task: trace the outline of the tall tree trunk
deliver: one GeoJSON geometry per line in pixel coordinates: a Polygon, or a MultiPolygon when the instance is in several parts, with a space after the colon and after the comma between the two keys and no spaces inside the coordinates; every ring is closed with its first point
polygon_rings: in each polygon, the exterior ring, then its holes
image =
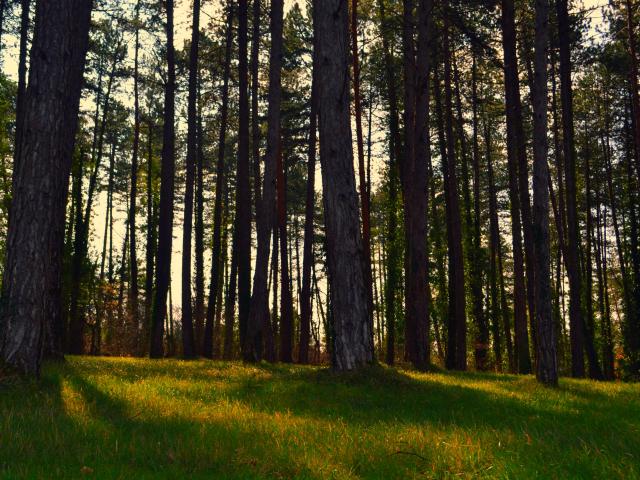
{"type": "Polygon", "coordinates": [[[153,192],[153,125],[150,119],[148,123],[147,152],[147,176],[146,180],[147,196],[147,223],[146,252],[145,285],[145,323],[144,328],[146,340],[148,340],[151,327],[153,297],[154,273],[154,254],[156,247],[155,202],[153,192]]]}
{"type": "Polygon", "coordinates": [[[348,3],[338,0],[315,1],[314,10],[318,50],[319,111],[319,124],[326,233],[328,270],[331,301],[332,328],[333,332],[332,365],[336,370],[353,370],[374,361],[369,320],[368,301],[365,283],[366,277],[363,266],[363,250],[359,223],[358,204],[353,163],[349,105],[348,33],[348,3]]]}
{"type": "Polygon", "coordinates": [[[589,336],[582,306],[582,278],[579,261],[581,248],[579,225],[576,203],[576,180],[573,111],[569,26],[569,22],[567,0],[557,0],[556,4],[560,49],[560,80],[563,132],[563,146],[567,202],[568,244],[567,268],[570,290],[570,327],[572,362],[572,377],[583,377],[585,373],[584,362],[584,349],[586,348],[589,359],[589,377],[601,379],[602,375],[593,343],[593,339],[589,336]]]}
{"type": "Polygon", "coordinates": [[[531,363],[529,351],[529,342],[526,317],[526,295],[524,271],[524,259],[522,245],[521,205],[524,199],[519,191],[518,176],[519,159],[525,152],[520,153],[521,147],[524,143],[520,141],[517,125],[519,115],[521,120],[521,112],[519,96],[519,86],[516,49],[515,14],[514,0],[502,0],[502,40],[504,56],[504,68],[507,139],[507,148],[509,183],[509,192],[512,227],[514,298],[515,351],[517,362],[517,371],[524,374],[531,373],[531,363]]]}
{"type": "Polygon", "coordinates": [[[257,216],[259,207],[261,194],[260,181],[260,130],[258,105],[259,97],[259,63],[260,47],[261,5],[260,0],[253,0],[252,11],[252,20],[251,69],[251,103],[252,141],[253,171],[254,193],[254,207],[257,216]]]}
{"type": "Polygon", "coordinates": [[[176,86],[175,71],[175,54],[173,42],[174,35],[173,30],[174,4],[173,0],[165,0],[166,16],[167,16],[166,29],[167,39],[166,43],[167,79],[165,86],[164,117],[161,175],[161,186],[159,212],[158,248],[156,258],[156,285],[152,316],[152,330],[150,352],[151,358],[161,358],[164,354],[164,320],[166,313],[167,294],[169,290],[172,247],[172,232],[174,212],[173,208],[174,200],[175,148],[175,90],[176,86]]]}
{"type": "Polygon", "coordinates": [[[536,0],[535,7],[536,12],[535,35],[534,112],[533,148],[534,152],[533,198],[533,229],[536,286],[535,292],[536,302],[535,311],[537,315],[534,323],[537,329],[537,342],[538,356],[536,378],[543,384],[555,386],[558,382],[558,375],[555,331],[553,323],[551,304],[549,227],[549,194],[548,181],[549,177],[547,156],[548,152],[547,125],[547,103],[548,89],[547,58],[549,39],[549,0],[536,0]]]}
{"type": "Polygon", "coordinates": [[[130,320],[135,328],[135,350],[139,350],[139,338],[140,328],[138,316],[138,275],[137,252],[136,229],[137,193],[138,171],[138,162],[140,135],[139,83],[139,22],[140,0],[136,4],[136,16],[134,66],[134,133],[132,157],[131,170],[131,178],[129,214],[129,227],[130,231],[129,235],[130,259],[130,275],[128,304],[130,320]]]}
{"type": "MultiPolygon", "coordinates": [[[[247,0],[239,0],[238,9],[239,20],[238,25],[239,87],[238,159],[236,177],[236,199],[245,199],[250,198],[249,145],[249,110],[248,95],[247,38],[247,0]]],[[[251,300],[250,282],[251,272],[251,206],[249,202],[243,201],[236,201],[236,222],[235,233],[237,241],[238,269],[238,303],[240,343],[243,354],[247,351],[247,344],[246,340],[251,300]]]]}
{"type": "Polygon", "coordinates": [[[312,318],[312,295],[311,274],[314,261],[313,249],[314,231],[315,191],[315,179],[317,139],[318,93],[318,80],[317,47],[314,27],[312,77],[310,123],[309,129],[306,194],[302,277],[300,331],[298,362],[304,364],[309,363],[309,352],[310,330],[312,318]]]}
{"type": "Polygon", "coordinates": [[[463,254],[461,224],[462,224],[460,212],[453,129],[452,82],[449,17],[445,15],[443,36],[444,40],[443,56],[444,60],[444,86],[445,92],[444,113],[447,154],[442,163],[446,187],[445,192],[446,202],[449,257],[449,319],[447,359],[446,364],[447,368],[459,370],[466,370],[466,325],[463,254]]]}
{"type": "Polygon", "coordinates": [[[483,262],[481,248],[480,213],[481,208],[480,197],[480,157],[478,131],[478,106],[479,102],[477,88],[477,64],[475,51],[473,52],[472,75],[472,99],[473,121],[473,167],[473,192],[474,214],[473,223],[472,246],[471,284],[473,307],[473,313],[477,329],[475,352],[476,368],[480,370],[486,370],[490,345],[489,338],[489,327],[484,313],[483,306],[482,278],[483,274],[482,269],[483,262]]]}
{"type": "Polygon", "coordinates": [[[182,330],[183,354],[185,358],[195,358],[196,352],[193,323],[193,310],[191,280],[192,266],[192,237],[195,171],[197,160],[197,100],[199,32],[200,0],[194,0],[193,7],[191,41],[189,59],[188,95],[187,118],[188,127],[187,136],[186,176],[185,183],[183,232],[182,253],[182,330]]]}
{"type": "Polygon", "coordinates": [[[20,40],[19,51],[18,78],[16,101],[16,133],[14,155],[14,173],[16,169],[17,162],[20,157],[20,137],[24,128],[23,123],[25,97],[27,85],[27,54],[30,23],[30,0],[20,0],[21,6],[20,40]]]}
{"type": "Polygon", "coordinates": [[[225,326],[223,348],[223,360],[229,360],[233,358],[233,338],[236,296],[237,286],[238,257],[237,244],[237,234],[236,236],[235,226],[232,240],[233,244],[232,248],[231,265],[225,305],[225,311],[224,315],[225,321],[225,326]]]}
{"type": "Polygon", "coordinates": [[[204,149],[203,145],[204,139],[202,121],[202,99],[200,93],[200,82],[198,82],[198,111],[197,128],[198,132],[197,139],[197,155],[196,172],[195,201],[195,244],[194,248],[195,266],[195,294],[194,317],[194,336],[196,348],[202,354],[205,309],[204,303],[205,299],[204,256],[204,149]]]}
{"type": "MultiPolygon", "coordinates": [[[[281,263],[280,276],[281,298],[280,341],[280,361],[290,363],[293,361],[292,351],[293,347],[293,303],[290,282],[290,268],[288,258],[287,246],[286,207],[286,174],[282,154],[282,149],[278,147],[277,166],[277,203],[278,219],[277,224],[279,232],[281,263]]],[[[277,288],[274,282],[273,289],[277,288]]]]}
{"type": "Polygon", "coordinates": [[[271,7],[271,21],[270,25],[271,41],[269,76],[268,121],[267,148],[265,159],[264,183],[259,214],[257,218],[257,252],[250,312],[245,351],[243,356],[246,361],[259,361],[262,357],[264,329],[268,316],[268,270],[271,230],[275,224],[276,178],[277,157],[280,139],[280,107],[282,94],[281,83],[281,75],[283,48],[282,32],[283,28],[283,0],[272,0],[271,7]]]}
{"type": "Polygon", "coordinates": [[[220,288],[221,244],[222,220],[222,208],[223,196],[226,190],[225,179],[225,165],[224,161],[228,115],[229,83],[231,62],[233,10],[230,4],[229,7],[227,25],[224,75],[223,82],[221,113],[217,164],[216,169],[216,193],[214,207],[214,221],[213,244],[211,275],[209,297],[209,302],[206,313],[203,344],[203,355],[208,358],[213,358],[213,342],[214,320],[216,313],[216,304],[218,292],[220,288]]]}
{"type": "Polygon", "coordinates": [[[39,374],[43,346],[47,340],[44,335],[49,328],[61,321],[61,284],[66,202],[78,116],[79,104],[87,47],[92,2],[75,0],[37,2],[35,27],[28,87],[25,98],[23,124],[14,188],[7,239],[2,298],[3,308],[0,317],[0,354],[3,361],[28,374],[39,374]],[[42,175],[43,170],[50,174],[42,175]]]}
{"type": "Polygon", "coordinates": [[[388,258],[384,288],[384,298],[385,314],[387,330],[386,363],[393,366],[395,360],[396,300],[400,275],[400,269],[399,262],[402,255],[398,238],[398,221],[397,217],[399,172],[398,162],[401,157],[401,144],[398,107],[397,90],[394,62],[391,51],[390,40],[392,36],[392,27],[385,11],[385,0],[378,0],[381,23],[381,31],[385,68],[385,77],[387,88],[387,100],[389,104],[389,167],[388,193],[389,197],[388,218],[386,233],[386,241],[388,252],[388,258]]]}
{"type": "Polygon", "coordinates": [[[351,0],[350,24],[353,79],[353,99],[355,118],[356,140],[358,163],[359,189],[362,224],[363,254],[364,258],[365,284],[369,306],[369,313],[370,331],[373,332],[373,310],[371,241],[370,198],[366,176],[362,123],[362,110],[360,88],[360,70],[357,34],[358,0],[351,0]]]}

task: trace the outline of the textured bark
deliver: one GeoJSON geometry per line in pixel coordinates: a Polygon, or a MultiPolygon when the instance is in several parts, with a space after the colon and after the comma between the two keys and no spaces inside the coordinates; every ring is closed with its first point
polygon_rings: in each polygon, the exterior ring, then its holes
{"type": "Polygon", "coordinates": [[[453,120],[451,67],[450,34],[448,19],[445,15],[443,58],[444,56],[444,88],[445,92],[444,111],[444,118],[446,134],[447,154],[442,163],[445,182],[446,186],[445,190],[449,260],[449,317],[448,344],[446,366],[451,369],[466,370],[466,335],[465,290],[461,224],[462,224],[460,211],[453,130],[453,120]]]}
{"type": "Polygon", "coordinates": [[[558,375],[555,331],[553,323],[551,304],[549,226],[549,194],[548,181],[549,177],[547,157],[548,151],[547,126],[547,99],[548,91],[547,56],[549,40],[549,0],[536,0],[535,7],[536,13],[534,93],[534,115],[533,148],[534,153],[533,178],[533,237],[537,285],[535,291],[536,303],[535,310],[537,315],[536,319],[538,359],[536,373],[537,380],[546,385],[556,386],[558,382],[558,375]]]}
{"type": "Polygon", "coordinates": [[[195,174],[197,159],[197,97],[199,32],[200,0],[194,0],[193,7],[191,41],[189,59],[187,120],[188,127],[187,136],[186,170],[184,204],[183,238],[182,247],[182,281],[181,285],[182,301],[182,330],[183,354],[185,358],[194,358],[196,354],[193,321],[193,310],[191,280],[192,266],[192,238],[195,174]]]}
{"type": "MultiPolygon", "coordinates": [[[[236,199],[248,199],[250,195],[249,148],[249,108],[247,92],[248,86],[247,45],[247,0],[239,0],[238,9],[239,20],[238,24],[239,88],[239,116],[238,139],[238,154],[236,192],[236,199]]],[[[250,285],[251,267],[251,202],[241,201],[236,203],[236,224],[235,231],[237,242],[238,268],[238,303],[240,344],[244,355],[246,351],[246,337],[251,299],[250,285]]]]}
{"type": "Polygon", "coordinates": [[[223,359],[228,360],[232,359],[234,355],[233,350],[234,322],[237,285],[238,259],[237,238],[234,227],[232,252],[229,279],[225,304],[225,311],[224,315],[225,323],[223,350],[223,359]]]}
{"type": "Polygon", "coordinates": [[[246,342],[246,349],[243,356],[246,361],[259,361],[262,357],[264,330],[268,317],[268,271],[271,230],[275,224],[276,178],[276,170],[277,156],[280,139],[280,107],[282,94],[281,83],[281,75],[283,48],[282,34],[283,28],[283,0],[272,0],[270,25],[271,41],[269,72],[268,121],[267,148],[265,158],[264,178],[263,189],[259,213],[257,217],[257,250],[251,302],[246,342]]]}
{"type": "MultiPolygon", "coordinates": [[[[195,267],[195,291],[194,314],[194,336],[196,347],[200,353],[202,353],[205,307],[204,248],[204,149],[203,145],[204,139],[202,121],[202,99],[199,93],[198,98],[198,118],[197,122],[198,128],[195,197],[195,243],[194,247],[195,267]]],[[[198,86],[200,91],[200,81],[198,86]]]]}
{"type": "Polygon", "coordinates": [[[372,362],[373,355],[363,260],[363,253],[353,161],[349,108],[348,29],[348,15],[347,2],[339,0],[324,0],[317,3],[314,11],[317,37],[319,70],[319,109],[320,155],[322,170],[327,249],[328,272],[330,288],[333,345],[332,352],[332,367],[337,370],[353,370],[372,362]]]}
{"type": "Polygon", "coordinates": [[[312,293],[311,276],[314,259],[313,250],[314,228],[315,194],[315,178],[317,143],[318,92],[318,76],[317,47],[314,34],[313,46],[314,50],[313,55],[310,120],[309,129],[305,214],[302,277],[302,286],[300,298],[301,309],[300,326],[300,333],[298,362],[304,364],[309,362],[309,346],[312,317],[312,293]]]}
{"type": "Polygon", "coordinates": [[[216,314],[216,308],[221,306],[216,304],[219,290],[221,289],[220,282],[221,252],[222,210],[223,196],[226,190],[225,181],[225,149],[228,114],[229,84],[231,62],[233,10],[230,6],[228,14],[224,74],[223,80],[221,114],[218,147],[218,156],[216,170],[216,194],[214,202],[214,223],[213,242],[212,263],[209,296],[209,302],[206,313],[203,343],[203,355],[208,358],[212,358],[213,350],[214,318],[216,314]]]}
{"type": "Polygon", "coordinates": [[[84,0],[54,0],[37,4],[28,88],[26,92],[19,151],[7,239],[0,322],[0,354],[3,361],[26,373],[39,374],[43,343],[47,341],[43,333],[61,321],[61,281],[66,205],[86,52],[92,2],[84,0]]]}
{"type": "Polygon", "coordinates": [[[156,284],[152,315],[152,324],[150,354],[151,358],[161,358],[164,354],[164,321],[166,313],[167,295],[169,290],[172,246],[172,232],[174,212],[175,136],[175,90],[176,86],[175,71],[175,54],[173,42],[173,28],[174,4],[173,0],[165,0],[165,6],[167,19],[166,26],[167,39],[166,43],[167,79],[165,87],[163,138],[161,174],[161,184],[159,214],[158,245],[156,259],[156,284]]]}
{"type": "Polygon", "coordinates": [[[404,11],[403,34],[403,46],[405,89],[405,103],[404,124],[405,132],[404,154],[400,167],[400,174],[403,196],[405,233],[407,249],[405,259],[406,282],[405,293],[406,314],[405,325],[405,350],[414,366],[420,369],[427,369],[430,359],[430,352],[428,335],[429,327],[429,300],[428,296],[427,255],[428,166],[429,144],[428,124],[429,112],[429,78],[431,55],[429,51],[430,46],[432,1],[421,0],[418,7],[418,41],[417,50],[413,40],[415,25],[412,0],[404,0],[403,5],[404,11]]]}
{"type": "Polygon", "coordinates": [[[505,99],[506,111],[508,172],[509,176],[509,192],[512,232],[514,294],[515,355],[517,362],[517,372],[525,374],[531,372],[531,363],[529,351],[529,339],[527,330],[526,309],[526,295],[524,271],[524,260],[522,244],[521,199],[518,182],[519,137],[516,129],[519,98],[519,85],[517,65],[514,0],[502,0],[502,40],[504,56],[505,99]]]}

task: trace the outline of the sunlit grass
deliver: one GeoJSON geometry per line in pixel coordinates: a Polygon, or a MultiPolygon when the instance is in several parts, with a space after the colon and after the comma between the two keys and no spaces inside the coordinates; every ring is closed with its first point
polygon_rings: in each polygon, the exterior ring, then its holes
{"type": "Polygon", "coordinates": [[[0,381],[0,478],[340,478],[640,478],[640,385],[563,380],[556,391],[539,386],[532,377],[417,372],[376,367],[360,374],[338,375],[322,368],[278,365],[247,366],[232,362],[121,359],[70,357],[65,364],[45,366],[41,381],[0,381]]]}

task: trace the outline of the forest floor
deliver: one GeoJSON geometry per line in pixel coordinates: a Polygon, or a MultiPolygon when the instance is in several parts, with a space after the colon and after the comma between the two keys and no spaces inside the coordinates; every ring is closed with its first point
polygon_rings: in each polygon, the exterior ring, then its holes
{"type": "Polygon", "coordinates": [[[0,478],[112,478],[131,479],[156,478],[293,478],[344,479],[367,478],[640,478],[640,385],[562,379],[558,389],[551,390],[537,385],[533,377],[468,373],[418,373],[408,370],[374,367],[360,374],[337,375],[324,368],[261,364],[254,366],[228,362],[69,357],[65,363],[45,365],[41,380],[0,379],[0,478]]]}

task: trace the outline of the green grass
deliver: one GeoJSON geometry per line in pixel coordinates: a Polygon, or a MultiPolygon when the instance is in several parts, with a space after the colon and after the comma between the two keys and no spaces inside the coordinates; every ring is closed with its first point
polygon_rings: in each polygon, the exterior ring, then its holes
{"type": "Polygon", "coordinates": [[[233,362],[121,359],[70,357],[64,364],[46,365],[40,381],[0,379],[0,478],[211,478],[345,478],[640,478],[640,385],[562,380],[557,391],[539,387],[532,377],[442,373],[421,374],[411,371],[376,367],[360,374],[338,375],[322,368],[275,365],[246,366],[233,362]]]}

